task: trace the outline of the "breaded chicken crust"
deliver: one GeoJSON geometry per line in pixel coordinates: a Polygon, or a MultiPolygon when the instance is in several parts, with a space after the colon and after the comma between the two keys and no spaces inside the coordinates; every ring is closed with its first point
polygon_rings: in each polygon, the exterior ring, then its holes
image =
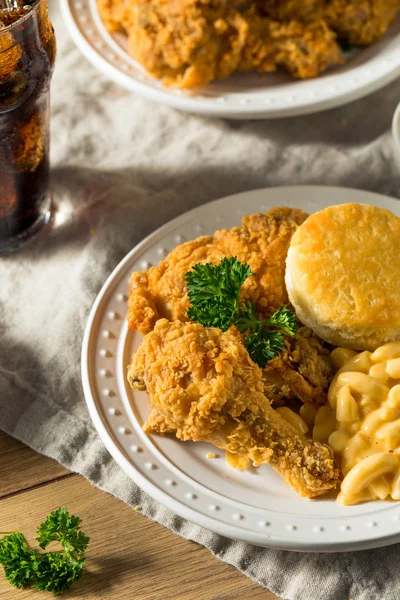
{"type": "Polygon", "coordinates": [[[387,30],[390,25],[395,19],[399,11],[400,5],[400,0],[353,0],[349,2],[346,0],[331,0],[328,5],[326,18],[330,27],[336,31],[339,37],[346,40],[349,44],[357,46],[364,46],[369,45],[379,40],[387,30]]]}
{"type": "Polygon", "coordinates": [[[324,404],[327,398],[327,391],[334,375],[333,366],[330,360],[330,351],[322,341],[309,329],[305,327],[301,327],[294,338],[287,337],[284,351],[274,359],[270,361],[263,370],[264,393],[275,407],[292,401],[299,400],[304,403],[309,402],[318,406],[324,404]]]}
{"type": "Polygon", "coordinates": [[[160,433],[172,432],[181,440],[209,442],[227,451],[232,463],[242,468],[252,463],[256,467],[265,463],[270,464],[294,490],[304,497],[313,498],[324,494],[337,486],[340,474],[330,448],[303,436],[274,410],[265,396],[261,369],[252,362],[239,337],[215,328],[206,328],[197,323],[169,322],[164,318],[157,322],[153,331],[145,336],[128,369],[128,380],[135,389],[146,389],[150,396],[152,411],[150,418],[144,426],[144,431],[160,433]]]}

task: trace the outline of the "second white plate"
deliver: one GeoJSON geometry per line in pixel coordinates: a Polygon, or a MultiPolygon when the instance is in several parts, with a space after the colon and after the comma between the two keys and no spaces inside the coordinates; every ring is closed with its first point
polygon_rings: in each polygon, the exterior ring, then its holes
{"type": "Polygon", "coordinates": [[[166,437],[145,435],[141,427],[149,412],[150,404],[147,394],[130,390],[126,380],[126,372],[132,353],[140,344],[141,336],[128,330],[125,318],[129,276],[133,270],[147,269],[151,264],[155,264],[178,244],[203,234],[210,234],[219,228],[237,225],[245,214],[267,211],[270,207],[287,205],[300,208],[310,213],[333,204],[348,202],[372,203],[400,214],[400,204],[396,200],[379,195],[350,189],[322,187],[291,187],[258,190],[225,198],[200,207],[178,217],[155,232],[130,252],[116,268],[104,285],[94,305],[87,323],[82,352],[82,374],[85,396],[92,419],[108,450],[131,478],[150,495],[179,515],[219,534],[260,545],[299,551],[336,551],[377,547],[400,541],[400,503],[386,502],[373,502],[351,507],[339,506],[332,497],[312,501],[301,498],[291,490],[268,465],[241,473],[227,465],[222,452],[207,444],[183,443],[166,437]],[[218,458],[214,460],[205,458],[208,451],[216,451],[218,458]]]}
{"type": "Polygon", "coordinates": [[[261,76],[256,73],[236,74],[225,80],[215,82],[193,93],[165,88],[161,82],[147,76],[139,64],[128,55],[126,35],[118,34],[110,35],[106,30],[99,16],[96,6],[96,0],[60,0],[64,19],[75,42],[89,61],[103,73],[125,88],[144,97],[184,111],[213,116],[241,119],[261,118],[270,119],[311,113],[341,105],[362,97],[386,85],[400,75],[400,18],[380,42],[358,52],[342,67],[334,68],[319,78],[299,81],[281,73],[277,73],[261,76]]]}

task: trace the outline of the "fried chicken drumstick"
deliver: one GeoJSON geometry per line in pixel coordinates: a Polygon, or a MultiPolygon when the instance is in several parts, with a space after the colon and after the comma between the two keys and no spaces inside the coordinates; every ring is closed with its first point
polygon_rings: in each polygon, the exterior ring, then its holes
{"type": "Polygon", "coordinates": [[[331,450],[326,446],[306,438],[276,413],[264,395],[261,369],[251,361],[240,339],[228,332],[224,333],[215,328],[206,328],[196,323],[169,322],[165,319],[160,319],[151,333],[147,334],[133,358],[128,371],[128,379],[133,388],[146,389],[150,396],[152,412],[148,421],[143,427],[146,432],[174,432],[178,439],[209,442],[226,451],[242,468],[247,461],[256,466],[266,463],[270,464],[294,490],[304,497],[312,498],[319,496],[336,487],[339,479],[339,471],[335,464],[331,450]]]}

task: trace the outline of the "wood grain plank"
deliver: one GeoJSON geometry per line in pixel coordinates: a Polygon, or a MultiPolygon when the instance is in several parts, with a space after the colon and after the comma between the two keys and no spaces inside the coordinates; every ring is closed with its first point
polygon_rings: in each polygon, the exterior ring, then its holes
{"type": "Polygon", "coordinates": [[[0,456],[23,446],[22,442],[21,442],[1,431],[0,432],[0,456]]]}
{"type": "Polygon", "coordinates": [[[49,482],[60,477],[68,475],[69,471],[52,459],[42,456],[31,449],[17,442],[17,446],[14,445],[16,441],[7,436],[8,440],[4,437],[2,442],[3,452],[0,452],[0,498],[49,482]]]}
{"type": "MultiPolygon", "coordinates": [[[[0,501],[0,531],[21,530],[34,545],[35,529],[48,513],[60,506],[67,506],[69,510],[83,519],[83,529],[91,538],[87,554],[87,573],[85,579],[74,585],[70,592],[62,596],[66,600],[94,600],[100,598],[108,598],[114,600],[241,600],[277,600],[275,595],[254,583],[232,567],[220,562],[205,548],[183,539],[139,514],[122,502],[94,487],[77,474],[0,501]]],[[[13,590],[5,581],[0,572],[0,600],[22,600],[42,597],[29,590],[13,590]]]]}

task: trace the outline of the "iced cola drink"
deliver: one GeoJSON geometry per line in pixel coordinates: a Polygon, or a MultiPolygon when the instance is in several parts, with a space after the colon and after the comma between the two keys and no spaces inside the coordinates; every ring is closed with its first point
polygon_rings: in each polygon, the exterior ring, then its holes
{"type": "Polygon", "coordinates": [[[55,54],[55,41],[54,34],[48,15],[47,0],[38,0],[32,4],[9,10],[0,9],[0,254],[8,252],[16,248],[36,233],[49,217],[50,201],[48,188],[49,166],[49,89],[55,54]]]}

